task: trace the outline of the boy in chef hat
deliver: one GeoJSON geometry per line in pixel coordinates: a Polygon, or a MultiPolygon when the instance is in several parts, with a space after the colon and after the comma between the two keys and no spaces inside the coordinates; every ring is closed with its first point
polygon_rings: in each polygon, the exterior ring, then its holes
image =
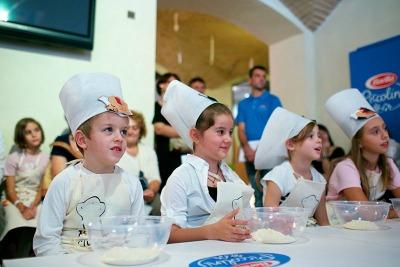
{"type": "MultiPolygon", "coordinates": [[[[347,157],[336,165],[330,177],[329,182],[327,200],[343,199],[361,201],[366,200],[387,200],[391,197],[400,197],[400,174],[398,169],[392,160],[386,156],[388,150],[389,138],[385,123],[366,100],[358,89],[347,89],[337,93],[329,98],[325,105],[328,112],[333,119],[351,140],[351,148],[347,157]]],[[[397,217],[392,209],[389,214],[389,217],[397,217]]]]}
{"type": "Polygon", "coordinates": [[[261,182],[265,188],[264,206],[270,206],[274,207],[279,205],[293,207],[301,207],[309,209],[309,217],[314,216],[318,224],[323,225],[328,224],[325,206],[325,188],[326,182],[323,176],[311,166],[312,161],[319,159],[322,147],[321,140],[318,135],[318,127],[316,122],[300,116],[285,109],[278,107],[272,114],[266,125],[255,156],[255,165],[256,169],[273,169],[264,176],[261,182]]]}
{"type": "Polygon", "coordinates": [[[83,159],[72,163],[53,179],[44,201],[34,239],[33,246],[36,255],[52,255],[84,250],[88,250],[89,246],[86,233],[86,223],[92,220],[97,220],[102,216],[131,215],[142,215],[144,207],[143,198],[143,192],[138,178],[130,175],[115,165],[125,152],[126,144],[125,136],[127,132],[129,109],[123,99],[119,79],[109,74],[103,73],[87,73],[75,75],[67,81],[61,90],[59,96],[65,115],[72,133],[83,155],[83,159]]]}
{"type": "Polygon", "coordinates": [[[248,207],[250,198],[253,192],[224,161],[232,143],[232,133],[234,125],[231,111],[226,106],[203,94],[198,92],[178,81],[171,81],[164,96],[164,104],[162,108],[162,114],[177,131],[188,146],[193,149],[193,154],[188,155],[184,163],[171,174],[161,194],[162,214],[174,219],[169,242],[178,242],[210,239],[230,241],[240,241],[249,238],[249,230],[239,226],[246,224],[246,221],[235,219],[238,213],[238,209],[248,207]]]}

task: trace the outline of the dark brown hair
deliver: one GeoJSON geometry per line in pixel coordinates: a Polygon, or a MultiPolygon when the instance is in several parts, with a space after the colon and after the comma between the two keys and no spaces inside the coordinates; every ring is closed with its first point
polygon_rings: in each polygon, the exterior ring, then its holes
{"type": "Polygon", "coordinates": [[[193,78],[189,81],[188,85],[191,87],[192,84],[196,82],[199,82],[204,84],[204,85],[206,84],[203,78],[202,78],[198,76],[197,76],[193,78]]]}
{"type": "Polygon", "coordinates": [[[214,103],[207,107],[200,115],[196,122],[195,128],[201,132],[202,133],[215,124],[215,119],[218,115],[225,114],[231,116],[233,120],[233,116],[231,111],[228,107],[221,103],[214,103]]]}
{"type": "Polygon", "coordinates": [[[34,119],[32,118],[23,118],[16,123],[14,134],[14,141],[18,148],[22,149],[26,148],[25,130],[28,123],[32,123],[36,124],[39,128],[41,132],[41,141],[40,145],[44,143],[45,137],[43,129],[40,123],[34,119]]]}
{"type": "Polygon", "coordinates": [[[257,65],[253,67],[249,70],[248,74],[251,79],[252,76],[254,71],[258,69],[258,70],[262,70],[266,72],[267,72],[267,70],[264,66],[260,65],[257,65]]]}
{"type": "Polygon", "coordinates": [[[165,83],[170,79],[168,78],[173,77],[177,80],[180,81],[180,77],[177,74],[169,72],[160,76],[157,81],[156,84],[157,93],[160,94],[161,94],[161,89],[160,85],[163,83],[165,83]]]}

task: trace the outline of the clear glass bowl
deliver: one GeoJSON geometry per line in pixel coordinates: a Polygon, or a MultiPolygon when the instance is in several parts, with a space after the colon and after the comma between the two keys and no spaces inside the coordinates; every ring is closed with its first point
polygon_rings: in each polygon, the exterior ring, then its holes
{"type": "Polygon", "coordinates": [[[332,226],[339,226],[350,229],[357,230],[376,230],[380,229],[379,222],[383,221],[387,218],[390,206],[390,204],[385,202],[365,201],[327,201],[326,204],[327,213],[329,221],[332,226]]]}
{"type": "Polygon", "coordinates": [[[156,259],[162,251],[168,240],[172,223],[172,219],[160,216],[145,216],[141,217],[127,216],[113,216],[109,217],[104,217],[86,221],[89,242],[92,249],[100,254],[100,258],[102,262],[113,265],[131,265],[147,263],[156,259]]]}
{"type": "Polygon", "coordinates": [[[245,209],[243,213],[244,219],[248,220],[248,226],[251,232],[253,240],[262,243],[290,243],[294,242],[302,235],[305,230],[308,218],[309,211],[307,209],[298,207],[261,207],[259,208],[245,209]]]}
{"type": "Polygon", "coordinates": [[[400,198],[391,198],[392,205],[397,214],[398,217],[400,217],[400,198]]]}

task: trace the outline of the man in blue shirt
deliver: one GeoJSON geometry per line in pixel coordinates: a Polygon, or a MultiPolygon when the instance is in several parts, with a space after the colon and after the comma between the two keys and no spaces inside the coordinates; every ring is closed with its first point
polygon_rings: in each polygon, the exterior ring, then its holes
{"type": "MultiPolygon", "coordinates": [[[[252,88],[251,95],[247,98],[240,101],[238,105],[238,114],[236,118],[236,123],[238,126],[238,135],[244,155],[247,174],[252,186],[255,191],[255,206],[259,207],[263,206],[262,202],[263,194],[260,184],[256,181],[254,164],[255,152],[258,142],[262,135],[265,126],[274,109],[282,106],[280,99],[276,96],[271,94],[265,89],[266,77],[266,68],[262,66],[255,66],[249,70],[249,84],[252,88]]],[[[263,170],[259,178],[261,178],[267,171],[263,170]]]]}

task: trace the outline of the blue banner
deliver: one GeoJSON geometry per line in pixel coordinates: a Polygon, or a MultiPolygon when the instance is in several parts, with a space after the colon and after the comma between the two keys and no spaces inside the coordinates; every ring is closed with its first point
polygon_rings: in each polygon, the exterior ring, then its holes
{"type": "Polygon", "coordinates": [[[388,128],[390,136],[398,142],[400,142],[400,52],[400,36],[396,36],[391,38],[360,48],[355,51],[350,53],[351,86],[360,90],[369,103],[373,106],[375,110],[384,120],[388,128]]]}
{"type": "Polygon", "coordinates": [[[290,257],[282,254],[270,253],[254,253],[241,253],[227,254],[209,257],[197,260],[191,263],[190,263],[189,267],[251,267],[257,267],[278,266],[286,263],[290,261],[290,257]]]}

